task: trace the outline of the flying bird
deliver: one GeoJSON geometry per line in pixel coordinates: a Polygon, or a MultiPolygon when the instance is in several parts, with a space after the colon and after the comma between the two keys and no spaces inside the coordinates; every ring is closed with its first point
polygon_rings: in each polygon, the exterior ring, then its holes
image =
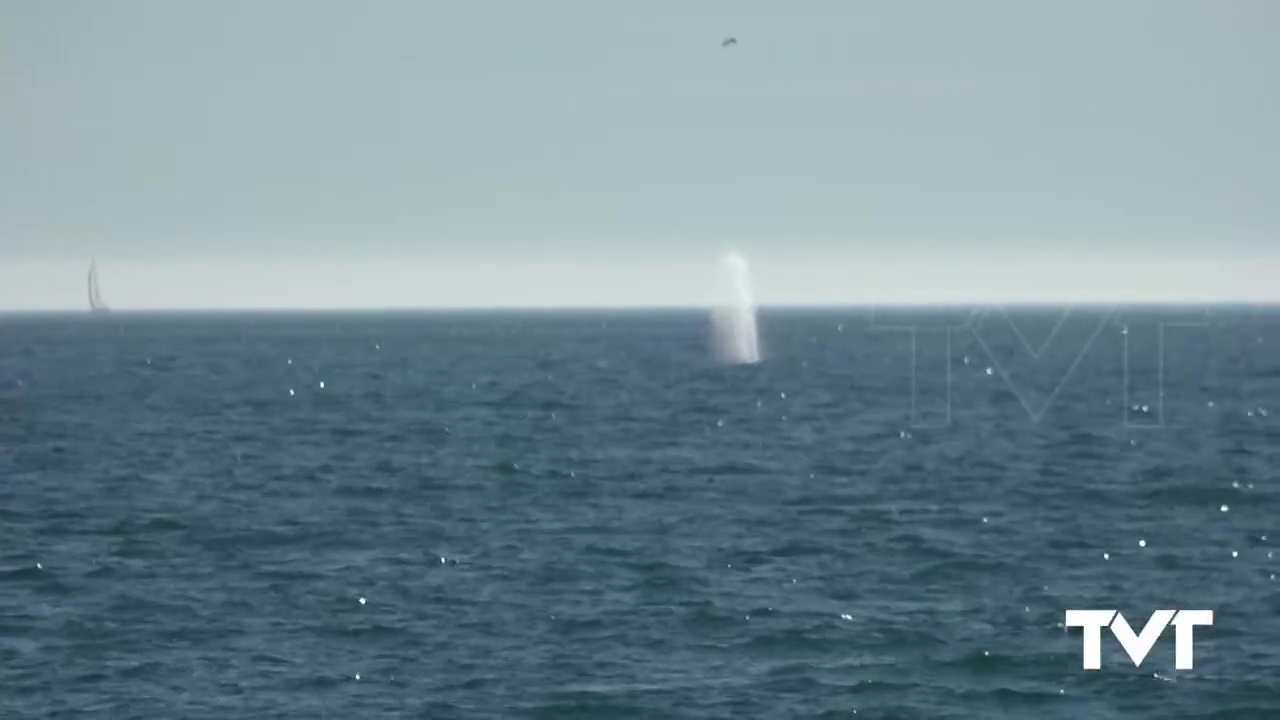
{"type": "Polygon", "coordinates": [[[729,37],[722,41],[721,46],[722,48],[726,48],[731,46],[735,46],[739,43],[734,37],[729,37]]]}

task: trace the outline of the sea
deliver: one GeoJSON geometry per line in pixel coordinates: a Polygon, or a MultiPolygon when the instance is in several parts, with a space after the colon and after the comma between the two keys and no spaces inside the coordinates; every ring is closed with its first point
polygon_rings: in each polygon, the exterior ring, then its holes
{"type": "Polygon", "coordinates": [[[1280,718],[1280,711],[1280,319],[1279,307],[1080,307],[761,309],[759,363],[724,364],[710,351],[710,314],[695,310],[11,314],[0,316],[0,718],[442,718],[952,718],[957,719],[1280,718]],[[1099,669],[1084,669],[1084,630],[1064,625],[1070,609],[1118,610],[1138,633],[1156,610],[1212,610],[1213,625],[1193,628],[1193,667],[1177,668],[1173,625],[1137,665],[1104,627],[1099,669]]]}

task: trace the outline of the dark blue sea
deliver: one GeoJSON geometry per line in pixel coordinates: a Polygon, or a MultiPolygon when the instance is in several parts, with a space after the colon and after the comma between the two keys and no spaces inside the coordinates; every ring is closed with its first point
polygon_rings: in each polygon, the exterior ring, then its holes
{"type": "Polygon", "coordinates": [[[1280,455],[1280,308],[1078,308],[1003,310],[766,310],[759,316],[763,363],[720,365],[708,350],[708,315],[698,312],[540,312],[30,315],[0,316],[0,718],[725,718],[1159,719],[1280,717],[1280,455]],[[1100,670],[1082,669],[1082,630],[1063,627],[1066,609],[1117,609],[1139,630],[1155,609],[1213,609],[1214,625],[1195,629],[1193,669],[1176,669],[1172,626],[1137,667],[1105,629],[1100,670]]]}

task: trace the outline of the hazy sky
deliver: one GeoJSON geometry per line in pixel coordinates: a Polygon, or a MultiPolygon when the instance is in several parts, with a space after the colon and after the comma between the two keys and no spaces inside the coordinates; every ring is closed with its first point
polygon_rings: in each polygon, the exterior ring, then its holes
{"type": "Polygon", "coordinates": [[[1083,297],[1280,299],[1280,95],[1280,3],[1269,0],[880,1],[649,0],[645,2],[439,0],[355,1],[0,0],[0,307],[84,307],[84,272],[91,255],[101,263],[105,298],[118,307],[584,304],[670,304],[700,301],[721,248],[738,247],[752,260],[760,297],[768,302],[1083,297]]]}

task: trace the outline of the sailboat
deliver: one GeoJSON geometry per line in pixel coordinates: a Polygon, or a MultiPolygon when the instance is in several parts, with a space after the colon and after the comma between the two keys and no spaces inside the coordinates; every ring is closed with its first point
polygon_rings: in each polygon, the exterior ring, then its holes
{"type": "Polygon", "coordinates": [[[109,308],[103,301],[100,294],[100,289],[96,265],[96,261],[91,261],[88,277],[88,296],[91,312],[95,314],[104,314],[109,312],[109,308]]]}

